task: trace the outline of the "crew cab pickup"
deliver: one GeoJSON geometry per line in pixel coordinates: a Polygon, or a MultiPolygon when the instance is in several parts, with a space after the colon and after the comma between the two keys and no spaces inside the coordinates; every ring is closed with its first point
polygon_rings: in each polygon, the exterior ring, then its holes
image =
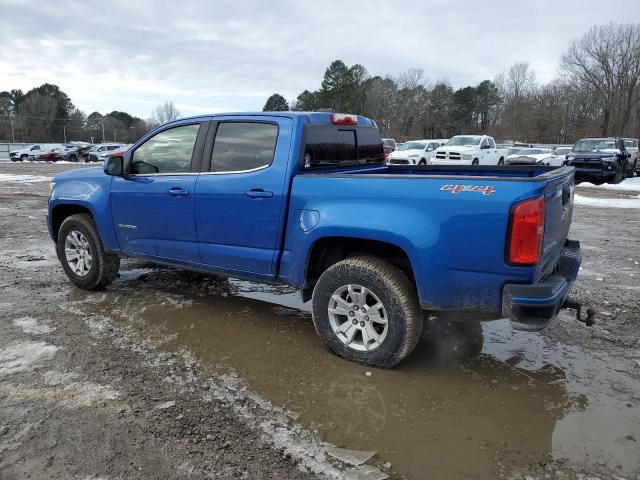
{"type": "Polygon", "coordinates": [[[347,359],[378,367],[393,367],[411,352],[421,335],[424,310],[473,310],[511,319],[515,328],[539,331],[550,322],[565,303],[581,262],[579,242],[567,240],[573,206],[573,167],[479,167],[385,166],[382,142],[376,124],[363,116],[325,113],[267,112],[203,116],[173,121],[147,134],[123,155],[107,158],[102,168],[89,168],[61,173],[54,178],[48,206],[48,227],[64,271],[75,285],[86,290],[103,288],[117,277],[121,256],[136,257],[175,267],[264,282],[288,284],[299,288],[305,301],[312,300],[313,320],[318,334],[332,351],[347,359]]]}
{"type": "Polygon", "coordinates": [[[628,177],[632,178],[635,174],[635,163],[632,158],[632,154],[627,151],[624,140],[620,138],[586,138],[577,141],[571,152],[567,154],[564,164],[575,167],[575,182],[588,181],[599,185],[605,183],[618,184],[628,177]]]}
{"type": "Polygon", "coordinates": [[[453,137],[443,146],[434,151],[430,165],[503,165],[508,154],[508,149],[504,148],[497,148],[495,141],[492,137],[484,135],[459,135],[453,137]]]}

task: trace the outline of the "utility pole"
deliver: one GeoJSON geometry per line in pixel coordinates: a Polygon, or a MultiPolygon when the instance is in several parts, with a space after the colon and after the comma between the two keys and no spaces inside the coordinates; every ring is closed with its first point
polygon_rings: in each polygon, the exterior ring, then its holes
{"type": "Polygon", "coordinates": [[[64,142],[62,143],[67,143],[66,131],[66,127],[67,126],[63,125],[63,136],[64,142]]]}
{"type": "Polygon", "coordinates": [[[101,118],[102,128],[102,143],[106,143],[105,137],[104,122],[104,118],[101,118]]]}
{"type": "Polygon", "coordinates": [[[15,143],[14,128],[13,123],[13,119],[10,115],[9,118],[9,120],[11,132],[12,143],[15,143]]]}

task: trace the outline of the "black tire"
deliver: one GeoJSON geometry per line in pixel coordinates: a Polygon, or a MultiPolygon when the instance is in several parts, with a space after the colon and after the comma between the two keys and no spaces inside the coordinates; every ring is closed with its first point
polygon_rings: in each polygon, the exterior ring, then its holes
{"type": "Polygon", "coordinates": [[[499,166],[503,166],[505,163],[504,158],[501,157],[499,160],[497,165],[499,166]]]}
{"type": "Polygon", "coordinates": [[[23,154],[20,156],[20,160],[23,162],[28,160],[28,156],[27,154],[23,154]]]}
{"type": "Polygon", "coordinates": [[[635,174],[636,167],[635,163],[630,163],[632,162],[628,161],[627,166],[627,173],[626,178],[634,178],[635,174]]]}
{"type": "Polygon", "coordinates": [[[472,161],[472,165],[479,165],[479,161],[477,158],[472,161]]]}
{"type": "Polygon", "coordinates": [[[392,368],[409,355],[417,344],[422,332],[423,318],[415,287],[411,282],[398,268],[383,260],[374,257],[363,256],[349,258],[333,265],[323,273],[314,288],[312,300],[313,321],[317,332],[327,347],[335,354],[345,359],[369,366],[383,368],[392,368]],[[329,308],[332,295],[339,289],[350,284],[355,284],[365,287],[376,295],[385,307],[387,322],[387,332],[382,343],[373,350],[360,351],[347,346],[334,332],[329,319],[329,308]]]}
{"type": "Polygon", "coordinates": [[[611,178],[608,183],[613,184],[617,184],[621,183],[624,179],[624,176],[625,172],[622,166],[618,163],[616,163],[615,166],[615,172],[614,174],[611,178]]]}
{"type": "Polygon", "coordinates": [[[426,165],[426,161],[425,159],[421,159],[418,164],[419,165],[426,165]]]}
{"type": "Polygon", "coordinates": [[[72,162],[78,162],[78,157],[74,154],[73,154],[69,156],[69,160],[72,162]]]}
{"type": "Polygon", "coordinates": [[[120,262],[118,255],[108,253],[104,251],[103,246],[93,219],[90,214],[74,214],[64,220],[58,232],[57,243],[57,254],[65,272],[73,284],[85,290],[94,290],[103,288],[116,278],[119,270],[120,262]],[[65,253],[65,242],[68,235],[73,231],[79,232],[87,239],[92,259],[90,269],[85,275],[81,276],[75,273],[67,260],[65,253]]]}

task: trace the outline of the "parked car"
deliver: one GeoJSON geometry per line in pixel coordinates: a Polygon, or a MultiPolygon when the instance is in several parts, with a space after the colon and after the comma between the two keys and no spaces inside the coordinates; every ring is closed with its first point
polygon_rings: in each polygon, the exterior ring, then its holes
{"type": "Polygon", "coordinates": [[[596,184],[609,183],[616,184],[628,177],[633,177],[635,173],[633,165],[629,160],[631,155],[627,152],[623,138],[586,138],[577,141],[573,147],[572,152],[566,155],[565,165],[574,166],[576,170],[575,176],[576,182],[589,181],[596,184]]]}
{"type": "Polygon", "coordinates": [[[624,141],[625,147],[627,151],[631,156],[629,161],[633,166],[634,172],[640,172],[639,149],[638,143],[638,139],[625,138],[624,141]]]}
{"type": "Polygon", "coordinates": [[[554,150],[547,148],[524,148],[517,153],[517,154],[508,155],[506,163],[512,165],[527,165],[525,164],[533,165],[537,164],[555,166],[562,166],[562,159],[560,159],[554,150]]]}
{"type": "Polygon", "coordinates": [[[89,150],[86,162],[91,162],[104,161],[108,152],[122,148],[124,144],[103,144],[95,145],[89,150]]]}
{"type": "Polygon", "coordinates": [[[560,164],[563,164],[566,159],[566,155],[570,153],[572,150],[572,146],[559,146],[554,148],[559,160],[560,160],[560,164]]]}
{"type": "Polygon", "coordinates": [[[108,158],[112,156],[121,156],[125,154],[127,150],[131,147],[132,144],[126,144],[114,150],[110,150],[105,153],[103,157],[108,158]]]}
{"type": "Polygon", "coordinates": [[[15,162],[16,161],[27,161],[31,156],[34,160],[39,154],[49,150],[52,148],[61,146],[60,144],[34,144],[25,148],[16,150],[10,151],[10,159],[15,162]]]}
{"type": "Polygon", "coordinates": [[[64,151],[64,147],[59,144],[57,145],[52,145],[48,147],[43,149],[38,153],[33,155],[29,155],[29,161],[56,161],[59,157],[64,151]]]}
{"type": "Polygon", "coordinates": [[[398,148],[395,139],[388,138],[384,138],[383,137],[382,142],[384,146],[388,146],[392,148],[395,150],[398,148]]]}
{"type": "Polygon", "coordinates": [[[512,156],[514,156],[519,152],[525,148],[522,147],[507,147],[507,159],[512,156]]]}
{"type": "Polygon", "coordinates": [[[58,150],[57,155],[54,160],[57,161],[65,161],[78,162],[80,158],[80,152],[81,150],[79,146],[71,144],[64,144],[62,150],[58,150]]]}
{"type": "Polygon", "coordinates": [[[451,138],[444,146],[440,147],[435,151],[431,161],[431,165],[504,165],[507,154],[507,149],[497,149],[494,138],[486,135],[459,135],[451,138]]]}
{"type": "Polygon", "coordinates": [[[432,157],[434,150],[445,144],[447,140],[417,140],[415,141],[410,141],[405,143],[395,151],[390,154],[387,160],[388,165],[428,165],[432,157]]]}
{"type": "Polygon", "coordinates": [[[427,169],[383,165],[383,145],[374,122],[362,116],[330,113],[262,112],[247,114],[222,114],[177,120],[149,132],[123,156],[111,156],[102,167],[63,172],[53,179],[46,222],[64,270],[73,284],[87,290],[102,288],[117,278],[121,256],[136,257],[181,268],[299,287],[304,301],[311,300],[314,326],[327,347],[344,358],[376,367],[393,367],[411,353],[422,333],[423,311],[464,309],[488,311],[497,318],[508,317],[516,329],[539,330],[548,325],[566,301],[580,264],[580,243],[567,240],[573,205],[573,168],[506,167],[498,173],[474,167],[434,167],[427,169]]]}

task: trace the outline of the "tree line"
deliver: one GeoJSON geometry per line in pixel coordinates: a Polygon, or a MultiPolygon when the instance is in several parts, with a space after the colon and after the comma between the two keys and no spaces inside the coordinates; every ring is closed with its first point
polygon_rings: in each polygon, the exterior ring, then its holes
{"type": "Polygon", "coordinates": [[[103,115],[96,111],[88,115],[74,106],[69,96],[56,85],[46,83],[25,93],[19,89],[0,92],[0,142],[46,142],[57,143],[75,141],[133,143],[147,132],[157,126],[180,117],[180,113],[171,101],[158,105],[151,113],[150,119],[143,119],[122,111],[113,111],[103,115]]]}
{"type": "Polygon", "coordinates": [[[319,89],[314,91],[304,90],[290,103],[278,92],[267,98],[263,111],[333,109],[337,112],[356,113],[372,118],[376,121],[383,135],[403,140],[419,138],[445,138],[462,133],[488,133],[502,141],[537,142],[555,144],[573,143],[576,139],[587,136],[640,136],[640,24],[612,24],[592,27],[582,38],[571,41],[566,52],[561,56],[558,77],[547,83],[540,83],[527,62],[517,62],[507,71],[473,85],[455,89],[445,80],[430,82],[422,69],[410,69],[397,76],[371,76],[361,64],[349,65],[340,60],[333,61],[326,70],[319,89]]]}

